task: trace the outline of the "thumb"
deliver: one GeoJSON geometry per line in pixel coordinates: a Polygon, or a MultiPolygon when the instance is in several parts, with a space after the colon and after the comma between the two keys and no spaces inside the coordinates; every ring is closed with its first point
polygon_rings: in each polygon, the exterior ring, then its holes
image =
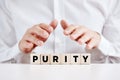
{"type": "Polygon", "coordinates": [[[55,18],[50,24],[50,26],[52,26],[54,30],[57,26],[58,24],[58,22],[55,18]]]}
{"type": "Polygon", "coordinates": [[[69,26],[67,22],[65,20],[61,20],[61,25],[63,29],[65,29],[69,26]]]}

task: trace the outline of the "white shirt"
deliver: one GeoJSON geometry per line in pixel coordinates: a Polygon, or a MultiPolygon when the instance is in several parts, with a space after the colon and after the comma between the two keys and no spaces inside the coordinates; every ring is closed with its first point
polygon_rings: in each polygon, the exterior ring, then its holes
{"type": "Polygon", "coordinates": [[[53,19],[57,19],[60,23],[60,20],[64,19],[70,24],[83,25],[89,28],[90,29],[100,33],[102,38],[99,46],[95,49],[91,50],[87,50],[85,49],[85,45],[80,45],[76,42],[67,37],[63,34],[63,30],[60,24],[57,27],[54,32],[53,32],[45,43],[44,46],[35,48],[32,52],[41,53],[83,53],[88,52],[92,54],[92,62],[95,63],[102,63],[107,62],[116,63],[120,62],[120,11],[120,0],[0,0],[0,62],[13,62],[11,61],[23,63],[29,61],[28,56],[29,58],[29,56],[22,53],[19,49],[18,44],[28,28],[32,27],[32,26],[40,23],[44,23],[49,24],[53,19]]]}

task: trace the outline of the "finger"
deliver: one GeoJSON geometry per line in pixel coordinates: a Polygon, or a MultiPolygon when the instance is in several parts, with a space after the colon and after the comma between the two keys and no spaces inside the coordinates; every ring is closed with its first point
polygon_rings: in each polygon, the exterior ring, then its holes
{"type": "Polygon", "coordinates": [[[42,22],[39,26],[43,29],[47,31],[49,34],[53,31],[53,27],[52,27],[49,25],[43,23],[42,22]]]}
{"type": "Polygon", "coordinates": [[[64,32],[65,35],[70,35],[76,28],[76,26],[71,25],[65,29],[64,32]]]}
{"type": "Polygon", "coordinates": [[[25,41],[23,41],[22,44],[22,51],[25,53],[30,53],[32,50],[34,46],[32,43],[25,41]]]}
{"type": "Polygon", "coordinates": [[[65,29],[69,26],[67,22],[65,20],[61,20],[61,25],[63,29],[65,29]]]}
{"type": "Polygon", "coordinates": [[[58,21],[56,19],[54,20],[50,23],[51,28],[52,26],[54,30],[57,26],[58,25],[58,21]]]}
{"type": "Polygon", "coordinates": [[[86,33],[78,39],[78,43],[80,44],[84,44],[89,41],[92,37],[89,33],[86,33]]]}
{"type": "Polygon", "coordinates": [[[49,37],[49,33],[38,26],[32,28],[28,31],[33,35],[35,35],[42,38],[47,39],[49,37]]]}
{"type": "Polygon", "coordinates": [[[25,40],[34,44],[34,45],[41,46],[43,45],[43,41],[41,40],[40,40],[34,36],[33,35],[30,35],[25,37],[26,39],[25,40]]]}
{"type": "Polygon", "coordinates": [[[96,47],[96,39],[92,38],[88,43],[86,46],[87,49],[94,49],[92,48],[96,47]]]}
{"type": "Polygon", "coordinates": [[[77,27],[71,35],[70,38],[73,40],[75,40],[79,38],[84,34],[86,30],[84,29],[85,28],[79,27],[78,28],[77,27]]]}

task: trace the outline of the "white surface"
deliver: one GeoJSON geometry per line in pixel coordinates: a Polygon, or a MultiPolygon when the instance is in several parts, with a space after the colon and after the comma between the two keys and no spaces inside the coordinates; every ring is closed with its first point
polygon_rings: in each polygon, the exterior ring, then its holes
{"type": "Polygon", "coordinates": [[[16,64],[0,64],[0,80],[120,80],[120,65],[118,64],[100,64],[84,65],[32,65],[16,64]]]}

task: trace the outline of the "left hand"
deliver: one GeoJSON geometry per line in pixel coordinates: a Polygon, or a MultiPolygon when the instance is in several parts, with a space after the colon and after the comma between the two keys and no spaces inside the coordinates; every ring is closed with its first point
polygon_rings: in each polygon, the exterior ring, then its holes
{"type": "Polygon", "coordinates": [[[80,45],[85,44],[86,44],[86,48],[88,49],[92,49],[97,47],[99,44],[101,40],[101,38],[100,34],[87,28],[88,27],[80,26],[70,25],[64,20],[61,21],[61,26],[62,26],[64,30],[64,33],[66,36],[70,36],[71,39],[77,41],[80,45]]]}

